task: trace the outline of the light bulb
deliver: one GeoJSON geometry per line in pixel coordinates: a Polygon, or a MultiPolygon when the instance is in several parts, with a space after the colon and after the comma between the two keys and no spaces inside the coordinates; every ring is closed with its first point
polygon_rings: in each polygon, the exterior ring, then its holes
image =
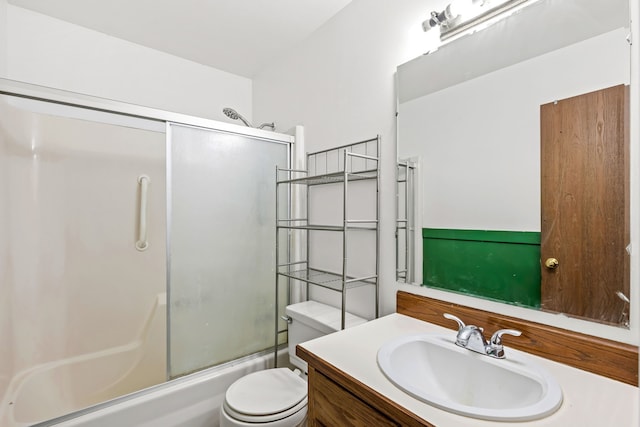
{"type": "Polygon", "coordinates": [[[454,0],[447,8],[449,16],[448,19],[454,19],[460,16],[464,17],[469,15],[474,7],[472,0],[454,0]]]}

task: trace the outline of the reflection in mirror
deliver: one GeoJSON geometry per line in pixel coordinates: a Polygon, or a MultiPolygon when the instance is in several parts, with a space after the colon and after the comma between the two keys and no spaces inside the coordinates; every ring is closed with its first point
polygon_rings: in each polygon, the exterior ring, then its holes
{"type": "Polygon", "coordinates": [[[399,160],[397,164],[396,209],[396,280],[405,283],[412,283],[416,281],[415,272],[415,202],[416,162],[412,160],[399,160]]]}
{"type": "Polygon", "coordinates": [[[419,200],[415,237],[422,242],[422,254],[415,262],[422,269],[422,285],[621,326],[628,326],[629,306],[629,230],[628,86],[630,81],[629,4],[622,0],[539,0],[483,30],[452,41],[437,50],[398,67],[399,95],[399,158],[420,158],[419,200]],[[559,187],[558,181],[566,185],[574,177],[570,187],[559,187]],[[551,234],[561,228],[565,235],[551,234]]]}

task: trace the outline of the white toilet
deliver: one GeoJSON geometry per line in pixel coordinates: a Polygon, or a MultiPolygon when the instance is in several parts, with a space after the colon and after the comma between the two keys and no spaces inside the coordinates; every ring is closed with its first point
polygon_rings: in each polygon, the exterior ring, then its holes
{"type": "MultiPolygon", "coordinates": [[[[245,426],[243,427],[290,427],[306,425],[307,403],[307,389],[306,376],[297,369],[293,371],[287,368],[277,368],[252,373],[236,381],[228,388],[220,413],[220,427],[245,426]]],[[[341,313],[339,309],[313,301],[307,301],[286,307],[286,313],[291,319],[288,330],[288,344],[289,358],[292,365],[300,369],[306,374],[307,369],[306,362],[295,355],[295,348],[297,344],[337,331],[341,325],[341,313]]],[[[347,312],[345,322],[347,328],[367,321],[347,312]]]]}

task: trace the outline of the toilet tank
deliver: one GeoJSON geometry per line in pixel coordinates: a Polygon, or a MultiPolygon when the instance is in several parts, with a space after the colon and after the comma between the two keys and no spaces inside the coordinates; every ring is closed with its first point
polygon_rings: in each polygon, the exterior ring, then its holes
{"type": "MultiPolygon", "coordinates": [[[[337,331],[341,329],[341,313],[340,309],[314,301],[306,301],[299,303],[290,305],[286,307],[286,313],[292,320],[288,327],[288,349],[290,362],[295,366],[307,373],[307,363],[295,355],[295,351],[296,345],[337,331]]],[[[367,320],[346,312],[345,319],[345,329],[354,326],[367,322],[367,320]]]]}

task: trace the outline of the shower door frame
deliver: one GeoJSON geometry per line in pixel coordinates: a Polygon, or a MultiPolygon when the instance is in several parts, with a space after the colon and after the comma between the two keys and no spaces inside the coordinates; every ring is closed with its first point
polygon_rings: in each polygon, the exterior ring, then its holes
{"type": "Polygon", "coordinates": [[[162,123],[170,122],[181,125],[198,127],[232,134],[236,134],[272,142],[288,143],[290,147],[289,152],[289,161],[291,157],[291,146],[294,142],[295,138],[289,135],[217,121],[212,119],[208,119],[147,107],[81,94],[0,78],[0,94],[20,97],[74,107],[131,117],[145,119],[162,123]]]}
{"type": "MultiPolygon", "coordinates": [[[[287,165],[291,169],[293,161],[293,152],[294,136],[253,128],[177,113],[77,93],[6,79],[0,78],[0,94],[34,100],[71,107],[118,115],[122,117],[125,122],[127,118],[151,120],[157,122],[159,126],[167,127],[172,124],[201,128],[212,131],[238,135],[274,143],[287,144],[287,165]]],[[[167,380],[163,383],[143,389],[124,396],[119,396],[107,401],[63,415],[52,420],[45,421],[41,424],[47,425],[52,422],[58,423],[78,417],[103,408],[118,404],[136,397],[150,393],[174,383],[179,383],[206,372],[221,370],[235,362],[229,362],[202,370],[179,378],[167,380]]],[[[257,353],[240,358],[240,360],[248,360],[274,353],[271,348],[257,353]]],[[[167,235],[167,270],[169,267],[170,235],[167,235]]],[[[167,374],[169,366],[167,358],[167,374]]],[[[169,344],[166,352],[170,351],[169,344]]],[[[166,139],[171,135],[166,134],[166,139]]]]}

